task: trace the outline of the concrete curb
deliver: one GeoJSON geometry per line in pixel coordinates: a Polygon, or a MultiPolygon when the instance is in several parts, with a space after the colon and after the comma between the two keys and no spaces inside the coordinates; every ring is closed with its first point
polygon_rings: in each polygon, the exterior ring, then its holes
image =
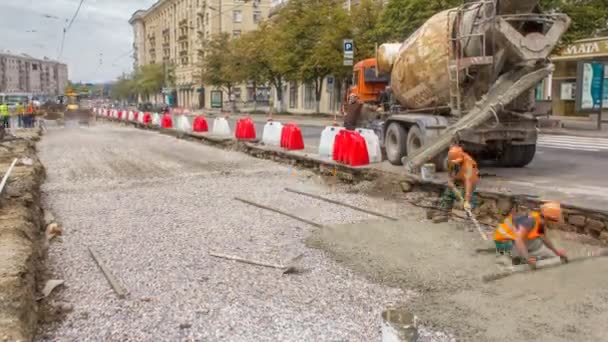
{"type": "MultiPolygon", "coordinates": [[[[260,145],[253,142],[240,142],[231,137],[219,137],[204,133],[180,133],[173,129],[161,129],[161,133],[180,138],[195,139],[207,145],[216,146],[240,151],[261,159],[265,159],[310,169],[323,175],[334,175],[341,181],[349,183],[364,181],[374,181],[382,178],[396,184],[403,182],[408,182],[412,191],[418,191],[425,193],[427,197],[431,194],[435,196],[444,191],[448,185],[441,181],[423,181],[420,177],[413,175],[400,175],[366,166],[354,167],[334,162],[333,160],[323,159],[313,154],[297,151],[289,151],[276,147],[260,145]]],[[[480,222],[490,226],[498,224],[511,212],[520,212],[531,209],[537,209],[543,202],[537,198],[525,194],[507,193],[481,189],[477,190],[480,202],[476,213],[481,217],[480,222]]],[[[553,227],[562,230],[584,234],[608,243],[608,211],[588,208],[562,203],[565,222],[553,227]]],[[[465,211],[454,210],[453,214],[458,217],[466,217],[465,211]]],[[[142,127],[141,123],[135,126],[142,127]]]]}

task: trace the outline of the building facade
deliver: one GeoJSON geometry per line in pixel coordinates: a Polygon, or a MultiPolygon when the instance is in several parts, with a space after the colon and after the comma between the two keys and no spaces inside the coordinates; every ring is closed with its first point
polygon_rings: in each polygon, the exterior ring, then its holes
{"type": "MultiPolygon", "coordinates": [[[[163,96],[156,97],[151,101],[168,103],[182,107],[194,109],[211,107],[212,92],[216,98],[219,90],[221,101],[229,101],[220,90],[203,84],[201,78],[205,44],[214,34],[227,33],[236,38],[243,33],[255,29],[260,21],[268,16],[271,0],[160,0],[150,8],[135,12],[130,20],[133,30],[135,67],[162,62],[167,70],[171,69],[175,80],[175,88],[163,88],[163,96]]],[[[239,95],[239,88],[234,92],[239,95]]]]}
{"type": "Polygon", "coordinates": [[[42,59],[37,59],[25,54],[18,55],[5,53],[0,53],[0,93],[29,93],[33,95],[55,96],[63,94],[68,82],[68,70],[67,65],[46,58],[42,59]]]}

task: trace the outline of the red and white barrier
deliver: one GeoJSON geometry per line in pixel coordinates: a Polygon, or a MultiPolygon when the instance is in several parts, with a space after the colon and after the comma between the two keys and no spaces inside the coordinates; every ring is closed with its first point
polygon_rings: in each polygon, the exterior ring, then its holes
{"type": "Polygon", "coordinates": [[[352,166],[360,166],[369,164],[369,155],[364,137],[360,133],[347,130],[341,130],[336,136],[333,153],[333,160],[339,162],[352,166]]]}
{"type": "Polygon", "coordinates": [[[345,129],[344,127],[334,126],[326,126],[322,132],[320,140],[319,149],[318,153],[320,157],[325,158],[331,158],[333,153],[334,148],[334,144],[337,134],[341,131],[345,129]]]}
{"type": "Polygon", "coordinates": [[[297,125],[293,124],[287,124],[283,126],[280,143],[280,146],[288,150],[300,150],[304,149],[303,137],[300,129],[297,125]]]}
{"type": "Polygon", "coordinates": [[[268,121],[265,125],[263,129],[262,141],[265,145],[274,146],[280,146],[282,131],[284,126],[279,122],[272,121],[268,121]]]}
{"type": "Polygon", "coordinates": [[[237,140],[251,140],[256,138],[255,126],[251,118],[247,117],[248,118],[243,118],[238,120],[236,124],[235,131],[235,136],[237,140]]]}
{"type": "Polygon", "coordinates": [[[173,123],[172,116],[169,114],[165,114],[162,116],[161,123],[161,127],[167,129],[173,128],[173,123]]]}
{"type": "Polygon", "coordinates": [[[193,122],[193,131],[198,133],[207,132],[208,132],[208,125],[206,120],[204,116],[200,115],[195,118],[193,122]]]}
{"type": "Polygon", "coordinates": [[[231,130],[228,121],[224,118],[215,118],[214,121],[213,126],[212,133],[216,135],[229,135],[231,134],[231,130]]]}
{"type": "Polygon", "coordinates": [[[368,153],[368,157],[369,163],[378,163],[382,162],[382,156],[379,138],[373,130],[369,129],[358,128],[355,130],[364,137],[368,153]]]}

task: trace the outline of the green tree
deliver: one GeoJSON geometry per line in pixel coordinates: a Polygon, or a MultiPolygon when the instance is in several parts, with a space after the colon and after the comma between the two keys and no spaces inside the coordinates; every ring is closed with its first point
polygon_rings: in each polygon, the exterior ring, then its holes
{"type": "Polygon", "coordinates": [[[359,5],[354,7],[351,12],[351,17],[352,37],[354,41],[355,49],[355,60],[357,61],[368,58],[374,57],[376,46],[384,43],[384,39],[379,29],[383,9],[382,5],[382,1],[374,0],[362,0],[359,5]]]}
{"type": "Polygon", "coordinates": [[[240,82],[244,76],[242,71],[240,70],[241,62],[236,55],[235,48],[235,43],[226,32],[213,37],[205,44],[206,48],[206,53],[202,65],[202,72],[201,77],[203,82],[219,88],[223,88],[231,97],[233,86],[240,82]]]}
{"type": "Polygon", "coordinates": [[[136,71],[133,77],[135,88],[139,94],[148,99],[150,95],[158,94],[161,90],[162,87],[165,82],[165,70],[164,65],[158,64],[149,64],[143,66],[136,71]]]}
{"type": "Polygon", "coordinates": [[[608,24],[608,0],[542,0],[541,5],[544,11],[551,10],[567,14],[572,20],[571,26],[562,39],[565,44],[574,40],[588,38],[592,37],[598,34],[607,34],[608,24]]]}
{"type": "Polygon", "coordinates": [[[343,6],[343,1],[335,0],[316,1],[312,0],[291,0],[279,13],[279,17],[276,23],[285,40],[289,44],[289,48],[286,52],[285,60],[296,67],[293,74],[287,76],[291,78],[297,78],[303,81],[315,85],[316,111],[320,112],[320,98],[322,93],[324,80],[328,75],[333,75],[337,78],[343,78],[346,74],[350,73],[349,69],[343,66],[342,40],[351,36],[349,15],[343,6]]]}
{"type": "MultiPolygon", "coordinates": [[[[240,60],[240,74],[238,78],[242,81],[251,81],[255,87],[259,84],[270,84],[275,88],[279,99],[283,99],[283,85],[287,76],[295,74],[296,70],[294,65],[289,62],[290,55],[289,50],[290,48],[285,36],[278,26],[271,22],[264,22],[259,25],[258,29],[247,33],[242,36],[236,41],[235,54],[237,59],[240,60]]],[[[277,104],[279,112],[283,111],[283,104],[281,100],[277,104]]]]}
{"type": "Polygon", "coordinates": [[[462,4],[462,0],[389,0],[382,14],[382,19],[378,27],[378,34],[386,41],[396,41],[400,42],[404,40],[413,33],[427,20],[435,14],[441,11],[452,8],[457,7],[462,4]]]}
{"type": "Polygon", "coordinates": [[[116,82],[112,85],[110,93],[110,97],[115,100],[121,100],[126,101],[131,100],[135,98],[137,94],[136,84],[131,75],[124,74],[118,78],[116,82]]]}

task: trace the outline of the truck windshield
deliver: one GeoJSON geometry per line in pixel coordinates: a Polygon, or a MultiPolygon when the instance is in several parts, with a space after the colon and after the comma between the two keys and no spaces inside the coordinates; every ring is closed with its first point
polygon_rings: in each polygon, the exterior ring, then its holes
{"type": "Polygon", "coordinates": [[[384,74],[380,74],[376,76],[376,68],[374,67],[368,67],[364,69],[364,81],[367,83],[389,83],[389,79],[388,75],[384,74]]]}

